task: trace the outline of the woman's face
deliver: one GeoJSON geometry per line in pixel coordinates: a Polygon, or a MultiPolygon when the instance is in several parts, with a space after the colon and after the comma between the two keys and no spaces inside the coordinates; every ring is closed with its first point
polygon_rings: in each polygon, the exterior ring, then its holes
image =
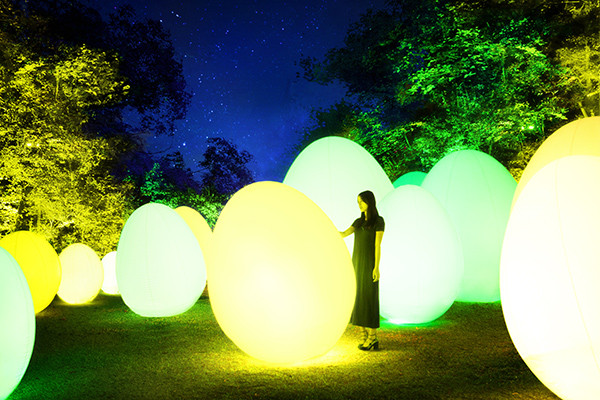
{"type": "Polygon", "coordinates": [[[361,212],[361,213],[365,213],[368,207],[368,205],[366,202],[365,203],[359,195],[357,198],[358,205],[361,212]]]}

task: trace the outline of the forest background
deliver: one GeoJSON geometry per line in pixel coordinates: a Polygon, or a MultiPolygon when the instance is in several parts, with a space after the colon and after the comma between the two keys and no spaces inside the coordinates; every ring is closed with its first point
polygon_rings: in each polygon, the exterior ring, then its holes
{"type": "MultiPolygon", "coordinates": [[[[0,237],[21,228],[42,234],[59,252],[71,243],[86,243],[101,255],[115,250],[123,224],[136,208],[148,202],[160,202],[171,207],[189,206],[199,211],[213,227],[224,204],[237,190],[255,180],[248,166],[253,156],[224,138],[212,137],[196,170],[188,169],[181,153],[151,154],[145,148],[146,137],[174,134],[174,124],[186,115],[191,96],[170,36],[158,21],[138,18],[132,7],[121,7],[104,19],[98,11],[73,0],[0,0],[0,237]]],[[[298,143],[289,152],[289,164],[310,142],[329,135],[343,136],[360,144],[376,158],[392,181],[408,171],[427,171],[440,159],[455,150],[476,149],[494,156],[518,179],[529,159],[544,139],[569,120],[600,114],[600,1],[477,0],[390,0],[384,9],[366,11],[350,28],[341,47],[329,50],[321,61],[308,55],[297,61],[304,79],[326,85],[337,81],[345,85],[346,95],[330,108],[312,110],[312,123],[301,131],[290,131],[298,143]]]]}

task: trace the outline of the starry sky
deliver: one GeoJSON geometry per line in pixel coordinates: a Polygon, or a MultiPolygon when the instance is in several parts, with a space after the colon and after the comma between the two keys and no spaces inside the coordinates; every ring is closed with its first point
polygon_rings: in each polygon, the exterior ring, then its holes
{"type": "Polygon", "coordinates": [[[248,150],[256,161],[249,165],[257,180],[282,180],[291,161],[288,151],[298,141],[300,129],[309,124],[310,107],[325,107],[342,98],[344,91],[341,85],[322,86],[296,77],[303,70],[296,64],[303,55],[321,58],[329,48],[340,46],[351,23],[358,20],[361,14],[370,8],[382,8],[385,0],[187,0],[88,0],[83,2],[105,13],[124,3],[131,4],[139,17],[160,20],[171,34],[175,47],[182,62],[188,87],[193,93],[192,103],[185,120],[178,123],[175,137],[153,139],[148,143],[150,151],[157,152],[170,148],[169,152],[180,151],[191,169],[195,170],[206,148],[206,138],[221,137],[232,140],[240,150],[248,150]]]}

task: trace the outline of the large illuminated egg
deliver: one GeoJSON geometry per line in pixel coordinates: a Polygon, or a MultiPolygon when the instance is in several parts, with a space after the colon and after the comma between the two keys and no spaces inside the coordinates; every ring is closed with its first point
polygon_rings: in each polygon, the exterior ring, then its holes
{"type": "Polygon", "coordinates": [[[59,258],[56,252],[46,239],[39,234],[27,231],[16,231],[6,236],[0,240],[0,246],[8,251],[15,259],[21,268],[28,282],[32,297],[35,311],[37,313],[45,309],[52,301],[56,295],[61,281],[61,267],[59,258]]]}
{"type": "Polygon", "coordinates": [[[378,210],[385,219],[386,228],[381,247],[380,274],[380,313],[385,319],[398,324],[419,324],[433,321],[445,313],[455,301],[461,285],[463,273],[463,260],[460,241],[448,213],[436,197],[423,188],[413,185],[403,185],[387,195],[378,205],[378,210]]]}
{"type": "Polygon", "coordinates": [[[302,193],[284,184],[275,182],[258,182],[245,187],[232,197],[221,212],[213,233],[212,261],[209,274],[211,304],[216,318],[224,333],[242,350],[251,356],[268,362],[289,363],[301,361],[323,354],[333,347],[346,329],[354,303],[356,284],[350,255],[337,229],[319,207],[302,193]]]}
{"type": "Polygon", "coordinates": [[[512,199],[517,183],[508,170],[492,157],[482,152],[471,150],[463,150],[448,154],[434,166],[423,182],[422,187],[433,193],[447,210],[460,238],[464,260],[464,273],[460,291],[457,300],[467,302],[494,302],[500,300],[499,279],[500,257],[503,239],[510,212],[512,199]]]}
{"type": "Polygon", "coordinates": [[[377,161],[360,145],[348,139],[340,137],[325,137],[312,143],[297,156],[287,173],[283,183],[293,187],[305,194],[319,206],[329,217],[340,231],[347,229],[360,214],[357,204],[357,195],[366,190],[371,190],[378,201],[393,189],[393,185],[377,161]]]}
{"type": "Polygon", "coordinates": [[[205,262],[203,266],[205,266],[208,261],[208,256],[212,238],[212,230],[202,215],[196,210],[190,207],[184,206],[179,206],[175,210],[184,220],[191,229],[199,244],[202,250],[205,262]]]}
{"type": "Polygon", "coordinates": [[[563,126],[548,137],[536,151],[524,170],[514,194],[513,205],[528,181],[544,166],[551,162],[560,158],[572,155],[585,155],[600,156],[600,117],[596,116],[573,121],[563,126]]]}
{"type": "Polygon", "coordinates": [[[104,277],[102,285],[102,291],[107,294],[114,295],[119,294],[118,285],[116,275],[116,250],[108,253],[103,257],[101,261],[103,269],[103,273],[104,277]]]}
{"type": "Polygon", "coordinates": [[[32,298],[28,283],[19,265],[6,249],[0,248],[0,387],[0,399],[6,399],[19,384],[29,364],[33,349],[35,337],[35,312],[32,298]]]}
{"type": "Polygon", "coordinates": [[[101,289],[104,277],[102,264],[100,259],[92,248],[84,244],[78,243],[70,245],[63,250],[59,256],[62,268],[62,274],[61,283],[58,292],[60,299],[70,304],[84,304],[93,300],[97,295],[101,289]]]}
{"type": "Polygon", "coordinates": [[[198,300],[206,284],[206,276],[202,251],[196,237],[183,219],[172,209],[162,204],[150,203],[135,210],[126,223],[121,233],[117,249],[116,264],[116,272],[118,287],[124,301],[130,309],[141,316],[152,317],[163,317],[176,315],[186,311],[198,300]]]}
{"type": "Polygon", "coordinates": [[[503,312],[509,332],[517,350],[532,372],[551,390],[562,399],[591,400],[600,399],[600,366],[597,358],[600,353],[600,264],[600,207],[600,157],[577,155],[555,160],[541,169],[531,178],[514,205],[506,231],[502,253],[501,272],[501,291],[503,312]]]}
{"type": "Polygon", "coordinates": [[[404,185],[413,185],[420,186],[425,178],[427,174],[421,171],[412,171],[402,175],[397,179],[393,183],[394,189],[404,185]]]}

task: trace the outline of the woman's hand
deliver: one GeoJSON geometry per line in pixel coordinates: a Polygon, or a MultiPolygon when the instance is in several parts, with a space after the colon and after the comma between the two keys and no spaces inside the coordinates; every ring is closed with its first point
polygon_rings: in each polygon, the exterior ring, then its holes
{"type": "Polygon", "coordinates": [[[378,282],[380,278],[380,274],[378,266],[373,269],[373,275],[372,273],[373,278],[373,282],[378,282]]]}

